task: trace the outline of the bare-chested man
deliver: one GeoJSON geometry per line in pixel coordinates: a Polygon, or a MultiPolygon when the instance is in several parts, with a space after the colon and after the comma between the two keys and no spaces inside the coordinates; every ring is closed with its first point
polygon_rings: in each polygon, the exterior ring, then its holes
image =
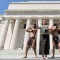
{"type": "Polygon", "coordinates": [[[58,31],[60,31],[60,28],[57,28],[57,26],[52,26],[51,29],[50,33],[52,34],[53,38],[53,51],[52,49],[53,54],[52,58],[54,58],[55,50],[56,45],[58,45],[59,50],[60,52],[60,41],[58,35],[58,31]]]}
{"type": "Polygon", "coordinates": [[[32,47],[35,54],[35,59],[37,57],[36,50],[36,39],[35,38],[37,30],[35,26],[36,25],[32,25],[25,31],[29,32],[30,36],[28,41],[27,42],[25,54],[24,58],[27,58],[28,49],[31,47],[32,47]]]}

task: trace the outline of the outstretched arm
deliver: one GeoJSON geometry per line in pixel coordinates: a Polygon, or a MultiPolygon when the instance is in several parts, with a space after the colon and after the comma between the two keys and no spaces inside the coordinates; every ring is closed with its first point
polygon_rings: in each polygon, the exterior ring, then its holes
{"type": "Polygon", "coordinates": [[[50,26],[52,27],[47,26],[49,27],[44,29],[49,30],[55,30],[57,28],[54,26],[50,26]]]}
{"type": "Polygon", "coordinates": [[[47,30],[52,30],[52,28],[44,28],[47,30]]]}

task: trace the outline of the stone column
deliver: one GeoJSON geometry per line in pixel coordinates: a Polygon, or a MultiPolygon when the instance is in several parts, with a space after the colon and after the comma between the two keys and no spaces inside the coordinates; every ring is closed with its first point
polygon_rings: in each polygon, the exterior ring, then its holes
{"type": "MultiPolygon", "coordinates": [[[[29,33],[25,31],[24,43],[24,45],[23,49],[27,48],[26,47],[27,42],[29,38],[29,33]]],[[[30,17],[28,20],[27,18],[26,29],[29,28],[29,27],[31,23],[30,17]]]]}
{"type": "Polygon", "coordinates": [[[12,20],[10,20],[9,26],[6,38],[4,46],[4,49],[10,49],[10,45],[12,37],[14,26],[14,21],[12,20]]]}
{"type": "MultiPolygon", "coordinates": [[[[37,47],[36,45],[38,52],[39,54],[39,50],[40,40],[40,29],[38,29],[37,34],[37,47]]],[[[42,20],[40,18],[38,21],[38,26],[40,27],[42,24],[42,20]]]]}
{"type": "Polygon", "coordinates": [[[4,45],[7,33],[9,24],[9,20],[7,19],[6,18],[4,25],[2,26],[0,38],[0,49],[3,49],[4,47],[4,45]]]}
{"type": "MultiPolygon", "coordinates": [[[[54,48],[52,46],[52,36],[51,33],[49,39],[50,37],[50,49],[54,48]]],[[[53,26],[53,20],[52,17],[49,21],[49,27],[53,26]]]]}
{"type": "Polygon", "coordinates": [[[12,50],[16,48],[16,44],[15,44],[17,40],[17,36],[19,27],[20,21],[19,19],[16,19],[14,28],[12,37],[10,45],[10,49],[12,50]]]}

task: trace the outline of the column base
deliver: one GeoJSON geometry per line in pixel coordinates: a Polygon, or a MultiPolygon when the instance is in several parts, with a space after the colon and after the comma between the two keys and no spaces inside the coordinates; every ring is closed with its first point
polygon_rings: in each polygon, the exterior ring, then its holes
{"type": "Polygon", "coordinates": [[[4,48],[4,46],[0,46],[0,50],[3,50],[4,48]]]}

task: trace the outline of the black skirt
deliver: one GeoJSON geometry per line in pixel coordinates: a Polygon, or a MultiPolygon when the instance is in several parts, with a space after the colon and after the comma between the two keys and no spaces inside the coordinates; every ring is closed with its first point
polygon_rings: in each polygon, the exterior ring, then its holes
{"type": "Polygon", "coordinates": [[[43,34],[42,36],[41,34],[40,44],[39,51],[39,55],[44,55],[42,54],[47,55],[49,54],[49,48],[50,48],[49,44],[50,46],[49,41],[49,35],[47,34],[43,34]]]}

